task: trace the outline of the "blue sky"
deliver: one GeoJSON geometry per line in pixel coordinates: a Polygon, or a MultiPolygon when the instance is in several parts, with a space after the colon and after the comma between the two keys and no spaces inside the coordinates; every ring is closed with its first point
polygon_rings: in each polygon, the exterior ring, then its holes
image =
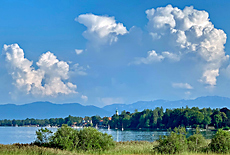
{"type": "Polygon", "coordinates": [[[15,1],[0,1],[0,47],[2,48],[0,60],[0,79],[1,85],[0,92],[1,104],[11,103],[22,104],[37,101],[50,101],[56,103],[65,103],[76,102],[85,105],[95,105],[100,107],[115,103],[131,103],[141,100],[149,100],[164,99],[168,100],[189,99],[209,95],[216,95],[230,97],[229,92],[230,83],[229,48],[228,34],[230,33],[229,1],[225,0],[219,1],[214,0],[192,1],[184,1],[178,0],[170,1],[166,0],[126,1],[115,0],[83,1],[78,0],[72,1],[59,0],[55,1],[15,1]]]}

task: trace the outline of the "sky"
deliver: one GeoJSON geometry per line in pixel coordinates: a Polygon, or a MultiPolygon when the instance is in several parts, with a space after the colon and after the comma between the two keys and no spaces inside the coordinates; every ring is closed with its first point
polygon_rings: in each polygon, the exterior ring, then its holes
{"type": "Polygon", "coordinates": [[[129,104],[139,101],[148,101],[160,99],[170,100],[193,99],[202,96],[210,96],[215,95],[219,96],[230,97],[229,89],[230,85],[230,61],[229,57],[230,44],[228,38],[230,31],[230,8],[230,1],[203,0],[199,1],[189,0],[184,1],[178,0],[147,0],[143,1],[101,0],[96,1],[90,0],[58,0],[54,1],[41,0],[21,1],[12,0],[8,1],[0,1],[0,45],[1,49],[0,64],[0,104],[22,104],[39,101],[49,101],[55,103],[79,103],[83,105],[94,105],[100,107],[116,103],[124,103],[129,104]]]}

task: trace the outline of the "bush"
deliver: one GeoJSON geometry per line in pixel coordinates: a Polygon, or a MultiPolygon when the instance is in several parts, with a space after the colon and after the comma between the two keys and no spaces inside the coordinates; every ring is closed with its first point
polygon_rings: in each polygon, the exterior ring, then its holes
{"type": "Polygon", "coordinates": [[[67,150],[72,150],[77,149],[77,148],[79,141],[78,135],[79,131],[67,126],[65,123],[63,126],[62,124],[62,127],[57,130],[51,138],[51,146],[62,149],[67,150]]]}
{"type": "Polygon", "coordinates": [[[211,142],[209,146],[210,146],[210,150],[217,153],[229,153],[230,151],[230,135],[229,131],[225,131],[221,129],[219,129],[211,140],[211,142]]]}
{"type": "Polygon", "coordinates": [[[110,148],[115,146],[115,142],[113,141],[112,136],[107,134],[108,133],[102,133],[97,130],[97,129],[89,127],[90,128],[84,128],[81,130],[80,130],[78,135],[79,139],[79,143],[78,148],[82,150],[106,150],[110,148]]]}
{"type": "Polygon", "coordinates": [[[204,148],[207,148],[207,142],[203,135],[201,133],[200,135],[199,128],[198,129],[197,127],[196,132],[195,134],[190,136],[187,138],[188,150],[194,152],[200,152],[206,149],[204,148]]]}
{"type": "Polygon", "coordinates": [[[40,130],[39,128],[37,132],[36,130],[36,133],[37,137],[34,143],[35,145],[42,146],[49,146],[49,144],[51,139],[52,131],[51,131],[46,128],[43,129],[42,127],[40,130]]]}
{"type": "Polygon", "coordinates": [[[156,153],[167,154],[174,154],[179,153],[186,152],[188,147],[187,144],[186,136],[186,132],[185,128],[175,128],[174,131],[171,132],[170,135],[166,136],[160,137],[160,139],[156,141],[160,144],[158,146],[154,147],[154,151],[158,152],[156,153]]]}
{"type": "Polygon", "coordinates": [[[105,133],[101,133],[96,129],[91,127],[85,128],[79,131],[67,126],[68,125],[62,125],[61,129],[60,127],[53,135],[50,130],[46,129],[40,129],[36,132],[37,136],[37,139],[34,144],[37,145],[42,146],[53,147],[66,150],[78,150],[76,149],[83,150],[106,150],[115,146],[115,142],[113,140],[112,136],[105,133]]]}

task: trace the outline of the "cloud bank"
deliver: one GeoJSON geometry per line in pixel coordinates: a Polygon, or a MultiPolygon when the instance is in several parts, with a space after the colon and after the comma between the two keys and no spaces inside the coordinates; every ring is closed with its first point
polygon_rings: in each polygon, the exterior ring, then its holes
{"type": "Polygon", "coordinates": [[[66,62],[58,60],[56,56],[50,52],[43,53],[40,58],[36,64],[38,68],[37,70],[32,66],[33,62],[24,57],[24,51],[20,48],[18,44],[13,44],[11,45],[4,45],[3,52],[6,56],[5,60],[6,60],[9,71],[14,81],[14,85],[19,89],[17,90],[25,92],[28,94],[43,96],[56,96],[59,94],[65,94],[78,93],[74,90],[76,90],[77,86],[70,82],[67,82],[69,78],[68,73],[69,75],[69,66],[66,62]]]}
{"type": "Polygon", "coordinates": [[[75,20],[84,25],[88,28],[87,29],[83,34],[85,38],[97,44],[104,44],[108,42],[110,43],[117,42],[118,38],[118,35],[123,35],[129,32],[127,30],[123,25],[122,23],[116,23],[114,17],[100,16],[92,14],[81,14],[83,15],[79,15],[75,20]]]}
{"type": "Polygon", "coordinates": [[[186,7],[182,10],[169,5],[165,7],[160,7],[156,9],[150,9],[146,11],[147,17],[149,21],[147,26],[149,33],[152,37],[153,41],[160,40],[165,43],[168,50],[166,51],[159,51],[157,52],[154,50],[148,52],[148,56],[145,58],[136,58],[135,64],[149,64],[153,62],[159,62],[165,59],[165,58],[174,59],[174,61],[179,61],[188,55],[191,54],[200,59],[199,63],[203,72],[199,81],[205,84],[212,86],[216,85],[216,79],[219,75],[219,71],[224,62],[226,62],[229,58],[229,56],[225,54],[224,47],[225,42],[226,44],[226,35],[223,30],[215,28],[211,22],[209,18],[209,14],[205,11],[201,11],[197,10],[192,7],[186,7]]]}

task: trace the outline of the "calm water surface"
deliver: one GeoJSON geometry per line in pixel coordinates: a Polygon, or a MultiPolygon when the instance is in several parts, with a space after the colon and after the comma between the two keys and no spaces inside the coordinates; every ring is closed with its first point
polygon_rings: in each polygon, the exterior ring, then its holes
{"type": "MultiPolygon", "coordinates": [[[[36,134],[35,136],[36,131],[40,128],[36,127],[0,127],[0,144],[4,144],[21,143],[30,143],[34,141],[35,141],[36,134]]],[[[115,141],[154,141],[158,139],[160,135],[165,135],[169,134],[168,132],[164,131],[150,131],[132,130],[128,130],[120,131],[122,130],[117,130],[97,129],[100,131],[104,133],[107,133],[112,135],[115,141]]],[[[202,133],[206,138],[210,139],[215,132],[211,131],[204,131],[206,132],[202,132],[202,133]]],[[[58,129],[56,128],[47,128],[50,130],[54,132],[58,129]]]]}

